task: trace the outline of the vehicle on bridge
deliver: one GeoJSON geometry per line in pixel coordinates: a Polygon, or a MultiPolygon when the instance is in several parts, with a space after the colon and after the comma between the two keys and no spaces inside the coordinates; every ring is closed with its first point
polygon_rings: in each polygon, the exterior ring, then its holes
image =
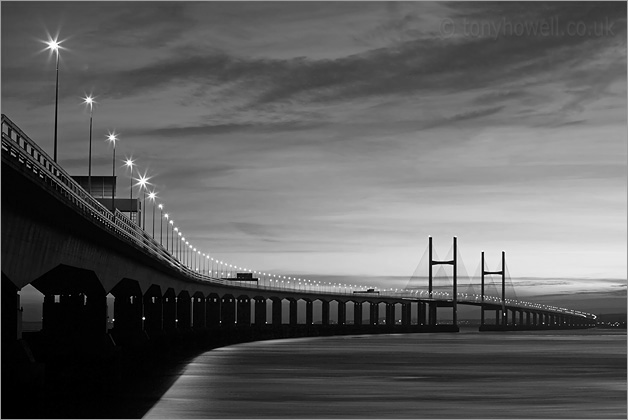
{"type": "Polygon", "coordinates": [[[353,291],[354,294],[375,294],[379,295],[380,292],[375,290],[375,289],[370,288],[372,289],[368,289],[365,291],[353,291]]]}

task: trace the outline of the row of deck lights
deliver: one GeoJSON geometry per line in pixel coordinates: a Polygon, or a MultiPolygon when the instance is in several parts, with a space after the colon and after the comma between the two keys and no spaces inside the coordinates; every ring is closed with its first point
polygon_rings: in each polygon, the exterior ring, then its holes
{"type": "MultiPolygon", "coordinates": [[[[196,248],[183,236],[183,232],[175,224],[169,213],[164,213],[164,205],[160,203],[156,206],[160,209],[160,245],[163,245],[163,220],[166,219],[166,251],[168,252],[193,271],[211,278],[217,277],[237,280],[233,275],[233,270],[249,272],[260,275],[269,287],[297,288],[321,290],[326,289],[338,291],[359,287],[366,288],[366,286],[316,281],[261,272],[244,268],[216,259],[196,248]]],[[[131,201],[133,197],[133,187],[139,186],[139,194],[143,193],[143,212],[146,208],[146,197],[153,203],[152,236],[155,241],[155,216],[157,193],[154,189],[149,192],[148,187],[150,178],[138,171],[138,178],[133,178],[135,162],[132,158],[126,158],[125,165],[130,171],[131,184],[130,195],[131,201]],[[138,181],[134,185],[133,181],[138,181]]],[[[49,37],[46,48],[56,55],[55,113],[54,134],[54,162],[57,162],[58,93],[59,89],[59,60],[62,41],[49,37]]],[[[93,122],[94,97],[90,94],[83,97],[83,104],[89,107],[90,116],[89,133],[88,185],[88,191],[91,195],[92,132],[93,122]]],[[[115,156],[119,133],[108,132],[106,140],[112,145],[113,163],[112,173],[115,180],[116,161],[115,156]]],[[[112,193],[112,202],[111,211],[115,212],[115,205],[116,187],[114,182],[112,193]]],[[[142,217],[141,228],[146,232],[146,217],[142,217]]]]}
{"type": "MultiPolygon", "coordinates": [[[[521,306],[523,307],[549,311],[562,312],[578,315],[595,317],[594,314],[566,308],[549,305],[540,304],[531,302],[511,299],[506,299],[505,302],[511,305],[521,306]]],[[[403,292],[418,295],[418,297],[429,297],[429,291],[423,290],[410,290],[404,289],[403,292]]],[[[485,295],[484,300],[498,303],[502,303],[502,299],[498,297],[485,295]]],[[[431,296],[442,297],[448,297],[452,294],[448,292],[433,291],[431,296]]],[[[475,294],[471,294],[474,301],[481,300],[481,295],[475,294]]],[[[458,298],[468,298],[470,294],[462,293],[458,293],[458,298]]]]}

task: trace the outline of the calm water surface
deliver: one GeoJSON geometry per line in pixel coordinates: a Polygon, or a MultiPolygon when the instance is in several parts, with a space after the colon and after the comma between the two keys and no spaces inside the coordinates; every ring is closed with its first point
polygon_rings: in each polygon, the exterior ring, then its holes
{"type": "Polygon", "coordinates": [[[146,414],[147,418],[503,418],[626,418],[626,331],[585,330],[581,331],[496,333],[482,333],[390,335],[311,338],[248,343],[209,351],[193,360],[157,404],[146,414]]]}

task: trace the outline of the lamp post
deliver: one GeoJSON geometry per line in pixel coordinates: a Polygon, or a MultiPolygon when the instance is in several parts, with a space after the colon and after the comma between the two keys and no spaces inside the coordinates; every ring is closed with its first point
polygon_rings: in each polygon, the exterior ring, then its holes
{"type": "Polygon", "coordinates": [[[170,253],[173,254],[174,254],[174,250],[172,248],[174,236],[174,222],[175,221],[171,220],[169,222],[171,234],[171,242],[170,253]]]}
{"type": "MultiPolygon", "coordinates": [[[[177,255],[180,262],[181,262],[180,251],[180,240],[177,240],[177,255]]],[[[181,237],[182,233],[180,232],[178,232],[178,236],[181,237]]],[[[179,228],[175,228],[175,230],[177,229],[179,228]]]]}
{"type": "Polygon", "coordinates": [[[115,167],[115,149],[117,138],[115,131],[112,134],[111,131],[108,135],[107,140],[112,144],[113,148],[112,172],[113,177],[112,186],[112,205],[111,209],[112,213],[115,213],[115,196],[116,190],[115,167]]]}
{"type": "Polygon", "coordinates": [[[152,201],[153,205],[153,209],[152,228],[152,232],[153,240],[155,237],[155,207],[156,193],[155,191],[151,191],[148,196],[151,201],[152,201]]]}
{"type": "Polygon", "coordinates": [[[160,245],[162,244],[163,228],[163,204],[159,204],[158,206],[160,210],[160,245]]]}
{"type": "Polygon", "coordinates": [[[145,229],[145,218],[146,220],[145,213],[146,191],[148,183],[148,176],[147,178],[145,173],[144,175],[140,175],[140,177],[137,181],[139,182],[135,185],[139,185],[140,189],[140,191],[143,191],[143,195],[142,216],[142,228],[145,229]]]}
{"type": "Polygon", "coordinates": [[[131,219],[132,211],[132,207],[133,177],[133,168],[134,162],[135,161],[130,158],[126,158],[125,165],[127,167],[130,169],[130,178],[131,182],[130,191],[130,197],[131,201],[129,215],[131,220],[132,218],[131,219]]]}
{"type": "Polygon", "coordinates": [[[166,249],[168,252],[168,239],[169,221],[169,216],[167,212],[164,216],[166,219],[166,249]]]}
{"type": "Polygon", "coordinates": [[[92,95],[86,95],[84,99],[84,103],[90,106],[90,120],[89,143],[89,149],[88,172],[88,191],[91,196],[91,166],[92,136],[93,114],[93,107],[94,101],[92,95]]]}
{"type": "Polygon", "coordinates": [[[45,43],[48,45],[48,49],[56,53],[56,74],[55,97],[55,106],[54,129],[54,148],[53,159],[56,164],[57,160],[57,138],[58,116],[58,104],[59,82],[59,56],[60,42],[57,41],[57,39],[50,39],[45,43]]]}

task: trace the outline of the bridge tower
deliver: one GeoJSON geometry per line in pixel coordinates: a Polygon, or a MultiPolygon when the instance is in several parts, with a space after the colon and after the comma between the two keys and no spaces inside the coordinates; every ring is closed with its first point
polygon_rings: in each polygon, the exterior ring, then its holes
{"type": "Polygon", "coordinates": [[[484,268],[484,250],[481,253],[481,320],[481,326],[485,325],[485,283],[484,279],[486,274],[498,274],[502,276],[502,291],[501,295],[502,305],[501,321],[504,326],[507,324],[507,316],[505,294],[505,251],[502,251],[502,269],[499,271],[486,271],[484,268]]]}
{"type": "Polygon", "coordinates": [[[430,301],[429,306],[428,325],[436,325],[436,313],[437,303],[431,299],[433,299],[433,265],[453,265],[453,295],[452,306],[453,310],[452,314],[453,320],[453,325],[457,327],[457,237],[453,236],[453,259],[445,261],[434,261],[432,249],[433,249],[432,237],[429,235],[429,279],[428,288],[430,301]]]}

